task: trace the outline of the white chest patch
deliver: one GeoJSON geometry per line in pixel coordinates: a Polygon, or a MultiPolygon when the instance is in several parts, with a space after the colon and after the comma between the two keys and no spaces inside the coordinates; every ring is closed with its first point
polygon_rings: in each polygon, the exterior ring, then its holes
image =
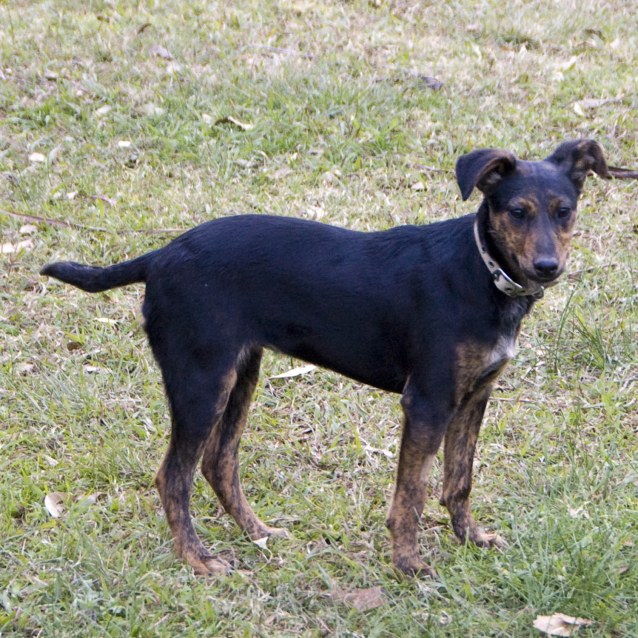
{"type": "Polygon", "coordinates": [[[490,354],[486,363],[486,367],[490,367],[499,362],[505,363],[511,360],[516,355],[516,343],[514,337],[500,337],[490,354]]]}

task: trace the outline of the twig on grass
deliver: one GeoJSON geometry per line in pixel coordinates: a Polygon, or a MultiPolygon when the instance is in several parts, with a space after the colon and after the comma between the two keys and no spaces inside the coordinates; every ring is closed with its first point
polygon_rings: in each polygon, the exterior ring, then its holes
{"type": "Polygon", "coordinates": [[[175,234],[183,232],[184,229],[176,228],[154,229],[133,229],[129,228],[123,229],[110,229],[102,227],[89,226],[75,222],[16,212],[5,209],[0,209],[0,213],[14,218],[32,222],[43,223],[53,226],[69,228],[73,228],[86,231],[118,234],[127,233],[141,233],[150,235],[167,234],[175,234]]]}

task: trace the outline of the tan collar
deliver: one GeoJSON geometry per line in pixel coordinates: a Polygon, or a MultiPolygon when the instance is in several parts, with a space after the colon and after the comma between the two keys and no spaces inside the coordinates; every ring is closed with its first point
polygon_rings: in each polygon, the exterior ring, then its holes
{"type": "MultiPolygon", "coordinates": [[[[482,259],[492,276],[492,279],[497,289],[512,298],[530,296],[539,299],[543,297],[544,293],[544,287],[539,284],[534,284],[529,287],[525,287],[512,280],[489,253],[485,243],[481,237],[478,224],[478,220],[475,220],[473,229],[475,241],[482,259]]],[[[549,284],[553,286],[553,282],[549,284]]]]}

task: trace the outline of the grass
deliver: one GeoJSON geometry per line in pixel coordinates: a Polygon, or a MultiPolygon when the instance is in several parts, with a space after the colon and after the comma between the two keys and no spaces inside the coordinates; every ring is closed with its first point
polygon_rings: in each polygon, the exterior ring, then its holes
{"type": "MultiPolygon", "coordinates": [[[[252,211],[311,218],[364,230],[429,221],[470,212],[477,201],[461,203],[452,170],[456,156],[473,148],[495,145],[534,159],[548,155],[563,139],[589,135],[601,142],[612,165],[638,164],[637,41],[632,1],[469,3],[250,1],[241,3],[0,1],[0,228],[3,250],[0,281],[0,636],[534,636],[533,619],[557,611],[593,620],[578,636],[637,636],[638,434],[637,404],[636,184],[587,180],[570,264],[572,275],[550,291],[524,326],[518,357],[498,384],[482,434],[475,471],[474,507],[480,520],[507,538],[507,550],[486,552],[458,545],[435,498],[428,502],[421,546],[439,570],[440,580],[401,580],[389,566],[389,543],[384,521],[393,484],[400,422],[396,399],[320,370],[291,381],[271,377],[297,364],[283,357],[268,356],[241,452],[247,495],[264,520],[290,528],[293,537],[261,548],[242,537],[199,478],[192,504],[200,534],[215,551],[235,556],[239,569],[227,579],[198,579],[175,557],[152,479],[167,443],[168,419],[159,378],[141,330],[139,287],[92,296],[38,277],[39,266],[58,257],[107,264],[161,245],[176,233],[212,217],[252,211]],[[361,612],[334,592],[353,592],[382,587],[383,604],[361,612]],[[53,520],[43,505],[51,492],[67,493],[66,515],[53,520]],[[444,83],[439,91],[428,87],[426,75],[444,83]]],[[[436,495],[441,482],[438,464],[431,482],[436,495]]]]}

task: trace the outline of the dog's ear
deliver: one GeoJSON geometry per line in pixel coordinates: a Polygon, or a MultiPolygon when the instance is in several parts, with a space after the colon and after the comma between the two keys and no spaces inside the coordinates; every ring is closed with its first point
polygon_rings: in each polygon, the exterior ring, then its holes
{"type": "Polygon", "coordinates": [[[562,168],[573,182],[579,192],[581,191],[586,177],[592,171],[601,177],[608,179],[610,175],[601,147],[596,141],[586,139],[564,142],[546,159],[562,168]]]}
{"type": "Polygon", "coordinates": [[[493,149],[480,149],[461,156],[456,162],[456,177],[464,201],[468,199],[475,187],[487,195],[491,192],[504,175],[516,167],[516,159],[514,155],[506,151],[493,149]]]}

